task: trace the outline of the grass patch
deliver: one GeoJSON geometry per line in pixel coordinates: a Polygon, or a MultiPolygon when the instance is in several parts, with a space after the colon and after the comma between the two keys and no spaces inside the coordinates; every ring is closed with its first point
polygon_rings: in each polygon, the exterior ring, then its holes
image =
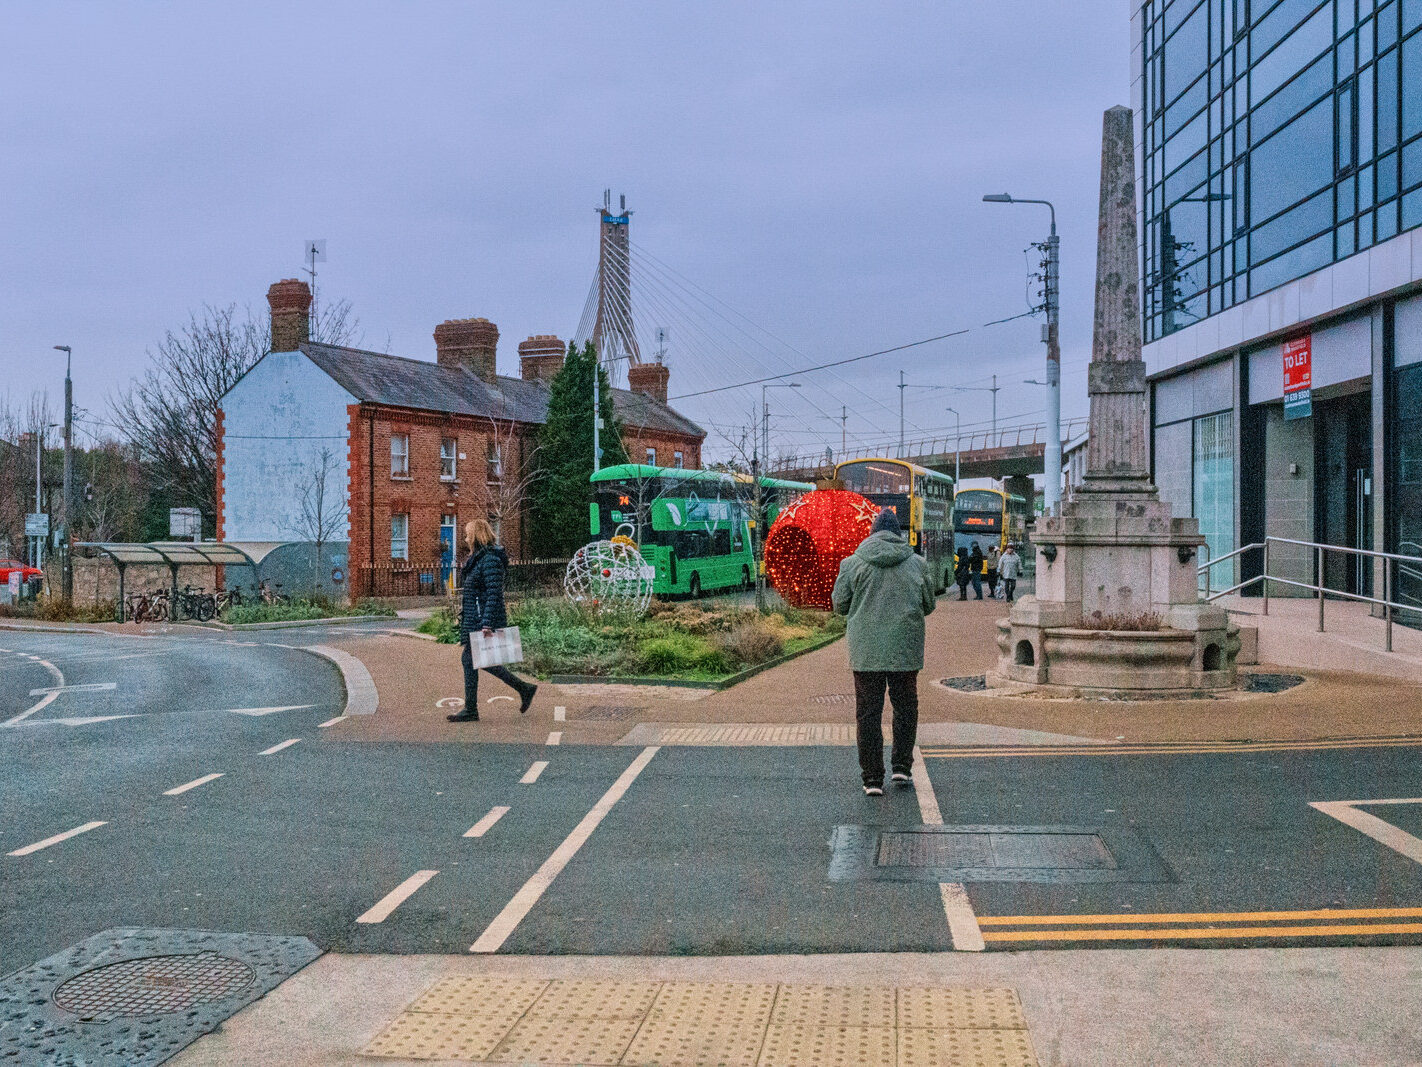
{"type": "Polygon", "coordinates": [[[91,623],[114,622],[117,616],[117,605],[111,600],[84,605],[72,603],[66,604],[58,596],[47,596],[43,598],[0,606],[0,618],[15,618],[57,622],[91,623]]]}
{"type": "MultiPolygon", "coordinates": [[[[561,598],[527,598],[509,605],[509,623],[520,628],[527,671],[544,678],[554,674],[601,676],[637,676],[700,681],[718,680],[786,654],[801,651],[844,631],[844,619],[826,613],[788,608],[763,615],[750,608],[704,606],[694,603],[663,604],[655,601],[646,616],[595,614],[561,598]]],[[[452,610],[440,607],[416,629],[450,645],[458,641],[458,620],[452,610]]]]}
{"type": "Polygon", "coordinates": [[[286,604],[266,603],[247,603],[228,606],[221,614],[222,621],[232,625],[293,621],[303,621],[356,616],[376,616],[391,617],[396,614],[393,607],[379,600],[365,599],[346,605],[319,598],[307,599],[295,599],[286,604]]]}

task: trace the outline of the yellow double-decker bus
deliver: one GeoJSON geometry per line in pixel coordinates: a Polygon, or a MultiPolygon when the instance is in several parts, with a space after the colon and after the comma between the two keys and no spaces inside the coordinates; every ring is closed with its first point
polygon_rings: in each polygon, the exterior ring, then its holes
{"type": "Polygon", "coordinates": [[[974,543],[979,545],[985,557],[990,546],[996,545],[1001,552],[1009,542],[1022,546],[1025,542],[1028,505],[1024,498],[995,489],[964,489],[957,491],[954,499],[953,522],[956,549],[970,551],[974,543]]]}
{"type": "Polygon", "coordinates": [[[926,562],[940,592],[951,584],[954,565],[954,537],[952,523],[954,483],[951,477],[899,459],[869,458],[842,462],[835,467],[835,477],[846,489],[860,494],[878,506],[894,508],[910,544],[926,562]]]}

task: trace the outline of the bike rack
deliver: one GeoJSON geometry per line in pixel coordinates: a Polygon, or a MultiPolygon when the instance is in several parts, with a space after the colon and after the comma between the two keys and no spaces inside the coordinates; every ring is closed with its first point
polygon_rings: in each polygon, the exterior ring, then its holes
{"type": "Polygon", "coordinates": [[[225,542],[153,542],[141,543],[79,542],[73,547],[108,557],[118,568],[117,622],[125,623],[125,572],[129,565],[165,565],[169,568],[171,619],[177,622],[180,602],[178,583],[179,566],[205,563],[215,568],[227,565],[250,566],[260,583],[260,563],[245,551],[233,544],[225,542]]]}

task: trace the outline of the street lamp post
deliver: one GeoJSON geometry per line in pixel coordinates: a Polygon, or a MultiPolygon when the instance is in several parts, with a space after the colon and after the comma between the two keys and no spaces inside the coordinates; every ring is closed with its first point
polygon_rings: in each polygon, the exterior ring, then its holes
{"type": "Polygon", "coordinates": [[[1051,214],[1050,233],[1046,243],[1045,306],[1047,320],[1044,339],[1047,346],[1046,372],[1047,386],[1047,435],[1044,478],[1044,503],[1047,513],[1052,513],[1059,506],[1061,489],[1060,382],[1059,311],[1059,240],[1056,227],[1054,206],[1048,200],[1014,198],[1009,193],[984,195],[983,202],[1000,203],[1031,203],[1047,205],[1051,214]]]}
{"type": "Polygon", "coordinates": [[[62,492],[62,521],[59,540],[62,546],[61,598],[66,604],[71,603],[73,596],[73,568],[70,542],[73,507],[73,456],[72,423],[73,406],[72,385],[72,353],[69,345],[57,345],[53,348],[66,354],[63,479],[62,492]]]}
{"type": "Polygon", "coordinates": [[[765,465],[769,464],[768,424],[769,414],[767,392],[769,388],[801,388],[801,382],[786,383],[768,383],[762,385],[761,431],[758,437],[760,447],[753,449],[752,464],[754,525],[752,531],[752,548],[755,570],[756,608],[762,612],[766,609],[764,571],[762,558],[764,541],[763,490],[761,478],[761,456],[764,455],[765,465]]]}
{"type": "Polygon", "coordinates": [[[960,479],[960,464],[961,430],[960,416],[956,409],[949,407],[946,410],[955,415],[955,474],[954,478],[955,492],[956,493],[960,479]]]}

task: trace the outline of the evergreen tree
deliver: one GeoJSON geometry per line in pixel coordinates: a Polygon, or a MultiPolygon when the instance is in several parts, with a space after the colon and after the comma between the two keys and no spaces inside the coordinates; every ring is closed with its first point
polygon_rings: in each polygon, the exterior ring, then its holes
{"type": "Polygon", "coordinates": [[[628,462],[621,427],[614,413],[610,381],[605,370],[598,363],[594,347],[590,341],[580,350],[570,341],[564,366],[551,382],[547,415],[538,437],[541,472],[531,492],[531,548],[541,557],[567,557],[589,540],[589,505],[593,498],[589,480],[593,470],[593,373],[600,375],[602,468],[628,462]]]}

